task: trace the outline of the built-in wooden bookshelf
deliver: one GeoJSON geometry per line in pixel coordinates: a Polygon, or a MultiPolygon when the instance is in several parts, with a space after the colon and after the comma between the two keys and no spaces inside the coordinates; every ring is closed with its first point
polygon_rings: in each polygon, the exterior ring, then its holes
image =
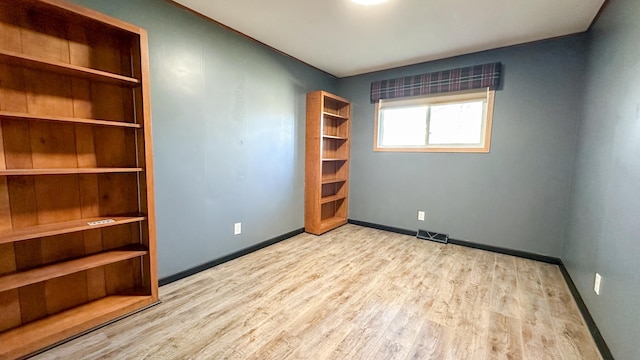
{"type": "Polygon", "coordinates": [[[0,359],[20,358],[102,324],[155,303],[158,299],[156,260],[147,37],[143,29],[61,0],[4,0],[0,5],[0,167],[0,359]]]}
{"type": "Polygon", "coordinates": [[[321,234],[346,223],[348,214],[348,190],[350,147],[351,106],[348,100],[324,91],[315,91],[307,94],[305,196],[305,231],[315,234],[321,234]]]}

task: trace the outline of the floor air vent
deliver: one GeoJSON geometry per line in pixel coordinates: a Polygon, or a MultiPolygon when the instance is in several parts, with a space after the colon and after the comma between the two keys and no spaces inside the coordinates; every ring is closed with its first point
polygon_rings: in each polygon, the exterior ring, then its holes
{"type": "Polygon", "coordinates": [[[443,243],[447,243],[449,238],[447,234],[443,234],[435,232],[424,230],[418,230],[417,234],[417,238],[427,240],[443,243]]]}

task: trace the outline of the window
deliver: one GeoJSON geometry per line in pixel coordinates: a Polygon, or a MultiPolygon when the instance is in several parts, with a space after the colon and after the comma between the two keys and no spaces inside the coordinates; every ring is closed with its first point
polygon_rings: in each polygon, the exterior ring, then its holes
{"type": "Polygon", "coordinates": [[[455,152],[466,152],[489,153],[490,144],[494,91],[484,89],[479,91],[431,96],[423,96],[411,98],[382,100],[376,103],[376,112],[374,137],[374,151],[455,152]]]}

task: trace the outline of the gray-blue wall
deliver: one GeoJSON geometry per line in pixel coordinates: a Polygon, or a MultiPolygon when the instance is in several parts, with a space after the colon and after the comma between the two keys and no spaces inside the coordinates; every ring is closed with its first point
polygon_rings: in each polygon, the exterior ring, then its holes
{"type": "Polygon", "coordinates": [[[358,220],[413,230],[420,228],[447,233],[453,238],[559,257],[566,227],[578,115],[580,107],[585,45],[584,35],[565,38],[506,48],[342,79],[339,88],[341,95],[353,101],[354,119],[352,131],[350,201],[349,218],[358,220]],[[496,61],[503,63],[502,91],[496,91],[491,150],[490,154],[440,153],[407,153],[373,152],[374,106],[368,98],[371,81],[411,75],[496,61]],[[417,210],[426,210],[426,222],[417,221],[417,210]]]}
{"type": "Polygon", "coordinates": [[[162,278],[224,256],[255,244],[303,227],[304,152],[305,110],[306,92],[319,89],[334,90],[337,79],[257,44],[162,0],[75,0],[74,2],[146,28],[149,35],[157,220],[159,274],[162,278]],[[242,234],[234,237],[233,232],[235,222],[242,222],[242,234]]]}
{"type": "Polygon", "coordinates": [[[591,38],[586,75],[587,80],[581,120],[568,234],[562,258],[615,358],[619,360],[640,360],[638,342],[640,338],[640,85],[640,4],[637,0],[610,0],[590,33],[591,38]],[[600,296],[593,293],[594,272],[599,272],[603,277],[600,296]]]}

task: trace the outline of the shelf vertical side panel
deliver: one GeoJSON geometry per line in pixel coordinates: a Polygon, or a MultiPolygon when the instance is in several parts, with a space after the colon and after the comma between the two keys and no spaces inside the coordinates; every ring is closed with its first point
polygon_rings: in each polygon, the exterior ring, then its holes
{"type": "MultiPolygon", "coordinates": [[[[347,116],[346,125],[346,139],[343,145],[344,149],[342,154],[346,160],[344,165],[346,174],[350,174],[350,158],[351,133],[352,127],[352,107],[351,103],[347,103],[345,111],[345,115],[347,116]]],[[[347,180],[345,184],[345,193],[344,191],[345,198],[343,201],[342,206],[339,210],[339,214],[347,220],[349,216],[348,210],[349,206],[350,175],[347,175],[347,180]]]]}
{"type": "Polygon", "coordinates": [[[145,173],[139,174],[139,195],[140,211],[147,214],[147,220],[141,224],[140,233],[142,243],[149,249],[149,255],[142,257],[142,277],[144,285],[151,290],[151,294],[154,299],[158,299],[158,291],[156,237],[155,208],[153,159],[152,155],[153,151],[151,113],[148,37],[146,30],[141,29],[138,38],[133,38],[131,46],[131,57],[132,75],[141,80],[141,86],[135,89],[133,94],[134,108],[136,117],[135,122],[142,125],[142,131],[137,131],[137,153],[138,165],[145,168],[145,173]]]}
{"type": "Polygon", "coordinates": [[[322,120],[323,99],[321,90],[307,94],[306,107],[306,124],[305,179],[305,231],[317,234],[320,230],[320,205],[322,170],[321,158],[322,154],[321,134],[323,126],[322,120]]]}

